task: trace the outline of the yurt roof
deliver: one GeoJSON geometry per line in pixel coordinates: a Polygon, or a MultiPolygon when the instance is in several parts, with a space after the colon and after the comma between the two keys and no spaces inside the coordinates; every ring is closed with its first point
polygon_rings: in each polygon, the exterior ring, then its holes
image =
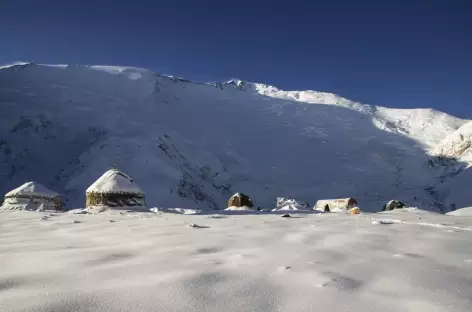
{"type": "Polygon", "coordinates": [[[111,169],[106,172],[89,187],[86,191],[88,193],[107,193],[124,194],[122,193],[131,194],[143,194],[143,192],[140,188],[130,176],[116,169],[111,169]]]}
{"type": "Polygon", "coordinates": [[[249,197],[249,196],[243,193],[240,193],[238,192],[234,194],[231,196],[231,198],[241,196],[245,196],[249,197]]]}
{"type": "Polygon", "coordinates": [[[402,201],[398,200],[391,200],[387,202],[387,205],[389,205],[394,202],[395,202],[399,203],[404,204],[402,201]]]}
{"type": "Polygon", "coordinates": [[[26,183],[15,189],[9,192],[4,196],[6,197],[21,196],[38,196],[52,198],[57,197],[60,195],[59,194],[55,192],[48,189],[42,185],[36,182],[32,181],[26,183]]]}
{"type": "Polygon", "coordinates": [[[336,202],[346,202],[346,203],[351,200],[356,200],[353,198],[340,198],[336,199],[325,199],[319,200],[315,203],[318,204],[322,204],[336,202]]]}

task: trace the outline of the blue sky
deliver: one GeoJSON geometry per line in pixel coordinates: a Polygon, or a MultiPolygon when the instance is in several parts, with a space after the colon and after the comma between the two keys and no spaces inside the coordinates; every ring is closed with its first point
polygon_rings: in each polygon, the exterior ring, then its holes
{"type": "Polygon", "coordinates": [[[462,117],[472,118],[472,0],[322,1],[245,1],[182,0],[152,1],[112,1],[88,0],[74,1],[0,0],[0,64],[23,60],[44,63],[123,65],[142,67],[195,80],[222,80],[235,77],[245,80],[267,83],[288,90],[311,89],[335,93],[365,103],[399,108],[432,107],[462,117]]]}

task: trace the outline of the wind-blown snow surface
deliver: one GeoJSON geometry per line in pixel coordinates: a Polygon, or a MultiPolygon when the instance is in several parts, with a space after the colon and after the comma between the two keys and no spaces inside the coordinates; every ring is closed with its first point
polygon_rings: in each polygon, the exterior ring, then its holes
{"type": "Polygon", "coordinates": [[[166,311],[170,312],[197,311],[219,312],[224,311],[292,312],[313,311],[378,311],[447,312],[469,311],[472,304],[472,218],[404,210],[385,213],[353,215],[341,214],[292,214],[292,219],[273,214],[188,216],[175,214],[119,214],[83,215],[16,212],[0,212],[0,312],[90,311],[166,311]]]}
{"type": "MultiPolygon", "coordinates": [[[[468,122],[433,110],[399,110],[360,104],[332,94],[312,91],[283,91],[271,86],[237,81],[209,84],[196,83],[161,75],[142,69],[105,66],[80,66],[20,64],[0,69],[0,192],[5,192],[29,180],[36,180],[65,197],[67,208],[83,207],[85,189],[107,170],[114,166],[131,175],[144,190],[149,207],[224,208],[228,197],[235,192],[247,192],[259,207],[273,207],[276,196],[294,198],[312,203],[321,198],[355,197],[364,211],[379,211],[385,202],[393,198],[427,209],[448,211],[454,204],[454,198],[441,186],[459,178],[469,180],[460,158],[451,160],[446,167],[428,164],[433,149],[445,138],[468,122]],[[450,174],[450,166],[456,169],[450,174]]],[[[468,191],[461,187],[458,191],[462,197],[468,191]]]]}

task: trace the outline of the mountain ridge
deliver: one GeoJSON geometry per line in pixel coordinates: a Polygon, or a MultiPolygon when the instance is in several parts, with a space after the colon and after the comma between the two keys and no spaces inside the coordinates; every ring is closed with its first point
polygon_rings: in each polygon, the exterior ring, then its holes
{"type": "Polygon", "coordinates": [[[314,91],[284,91],[272,86],[235,80],[218,83],[200,83],[135,68],[110,66],[82,66],[19,64],[0,69],[0,103],[10,118],[0,120],[0,153],[0,174],[5,180],[0,186],[2,192],[25,179],[47,180],[44,185],[58,189],[68,200],[69,208],[80,206],[85,188],[113,165],[117,165],[136,179],[140,185],[148,184],[147,193],[151,190],[150,205],[183,206],[207,205],[211,208],[221,208],[232,191],[247,191],[262,205],[269,205],[278,196],[293,197],[312,202],[320,198],[346,195],[358,197],[368,210],[374,210],[385,200],[397,197],[432,210],[439,210],[437,199],[433,199],[430,191],[426,191],[442,173],[427,166],[437,144],[468,121],[431,109],[394,109],[357,103],[333,94],[314,91]],[[53,170],[49,172],[35,168],[32,163],[49,164],[53,170]],[[422,168],[419,177],[408,172],[422,168]],[[64,150],[63,155],[55,155],[57,149],[64,150]],[[363,186],[365,180],[373,180],[363,186]],[[383,188],[375,184],[386,184],[383,188]]]}
{"type": "Polygon", "coordinates": [[[403,111],[421,111],[446,115],[465,122],[470,120],[446,113],[434,108],[394,108],[383,106],[372,105],[350,100],[347,98],[331,92],[318,91],[313,89],[301,90],[285,90],[275,86],[263,83],[233,78],[228,80],[218,81],[209,81],[203,82],[166,74],[162,74],[145,68],[126,66],[104,65],[86,65],[46,64],[30,62],[15,62],[10,64],[0,65],[0,70],[17,69],[33,66],[54,67],[63,69],[72,68],[82,68],[103,71],[112,74],[129,74],[131,79],[140,79],[141,77],[132,75],[139,74],[146,74],[158,77],[166,78],[177,81],[199,85],[205,85],[213,87],[235,86],[242,90],[254,90],[266,95],[277,97],[277,93],[283,93],[283,95],[290,95],[290,99],[298,100],[302,97],[307,103],[339,105],[342,104],[357,104],[364,107],[368,107],[366,111],[376,111],[376,108],[380,108],[403,111]],[[311,99],[306,100],[311,94],[317,101],[310,102],[311,99]]]}

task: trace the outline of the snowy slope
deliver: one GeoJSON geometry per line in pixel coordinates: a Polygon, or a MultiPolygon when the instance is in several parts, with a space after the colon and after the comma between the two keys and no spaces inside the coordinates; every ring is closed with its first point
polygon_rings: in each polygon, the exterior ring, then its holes
{"type": "Polygon", "coordinates": [[[433,157],[429,160],[429,164],[435,171],[441,173],[437,178],[435,187],[432,191],[438,202],[442,202],[445,211],[470,206],[472,197],[468,189],[472,181],[472,122],[468,122],[442,140],[431,152],[433,157]]]}
{"type": "Polygon", "coordinates": [[[472,161],[472,120],[462,126],[457,130],[448,136],[435,148],[434,153],[436,155],[447,158],[460,158],[463,160],[472,161]]]}
{"type": "Polygon", "coordinates": [[[432,148],[467,122],[433,110],[401,110],[372,106],[350,101],[333,94],[311,91],[283,91],[271,86],[234,80],[221,83],[196,83],[178,78],[160,75],[143,69],[105,66],[78,66],[21,64],[0,69],[0,192],[5,192],[29,180],[34,179],[65,196],[68,209],[84,206],[85,189],[107,170],[114,166],[131,175],[146,194],[149,206],[197,208],[224,208],[228,197],[235,192],[249,193],[257,206],[274,208],[276,196],[295,198],[312,204],[320,198],[355,197],[365,211],[379,211],[386,201],[393,198],[431,210],[444,209],[444,195],[439,200],[435,192],[444,169],[428,166],[432,148]]]}

